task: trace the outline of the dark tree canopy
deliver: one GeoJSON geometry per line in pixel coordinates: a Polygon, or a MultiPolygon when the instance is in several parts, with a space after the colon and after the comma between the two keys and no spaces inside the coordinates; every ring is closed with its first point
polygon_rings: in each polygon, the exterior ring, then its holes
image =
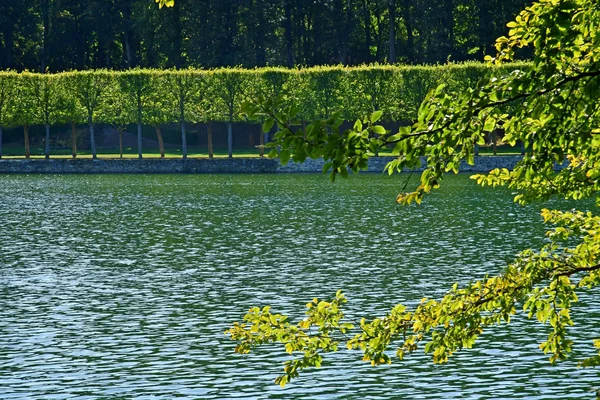
{"type": "Polygon", "coordinates": [[[250,0],[157,1],[161,8],[152,0],[22,0],[0,2],[0,69],[8,69],[56,72],[75,69],[123,69],[131,67],[199,67],[240,66],[251,67],[269,65],[282,66],[400,62],[414,64],[481,59],[483,54],[492,54],[494,39],[502,33],[506,24],[530,1],[522,0],[250,0]]]}

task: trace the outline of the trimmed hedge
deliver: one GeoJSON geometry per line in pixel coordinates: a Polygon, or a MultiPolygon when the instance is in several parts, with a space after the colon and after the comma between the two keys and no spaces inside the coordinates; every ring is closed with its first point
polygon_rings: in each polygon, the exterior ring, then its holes
{"type": "MultiPolygon", "coordinates": [[[[269,68],[251,69],[226,68],[213,70],[146,70],[112,71],[102,70],[48,74],[0,72],[0,141],[2,129],[16,126],[45,125],[47,132],[53,124],[89,124],[92,137],[94,123],[112,124],[119,127],[131,124],[159,126],[171,122],[181,123],[183,143],[185,141],[185,122],[239,122],[245,120],[241,110],[242,102],[260,96],[281,96],[287,102],[296,104],[303,119],[310,121],[338,112],[347,120],[362,118],[376,110],[383,110],[383,121],[410,121],[415,119],[420,104],[428,91],[442,83],[446,83],[448,90],[462,91],[472,87],[482,78],[528,67],[528,63],[517,63],[496,67],[478,63],[461,63],[436,66],[405,66],[317,67],[302,69],[269,68]]],[[[95,152],[93,136],[91,151],[95,152]]]]}

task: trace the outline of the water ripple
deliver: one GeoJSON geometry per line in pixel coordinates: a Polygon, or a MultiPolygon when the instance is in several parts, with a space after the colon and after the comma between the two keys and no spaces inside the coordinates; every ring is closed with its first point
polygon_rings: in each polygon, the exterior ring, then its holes
{"type": "MultiPolygon", "coordinates": [[[[446,188],[427,199],[421,207],[397,207],[392,200],[402,183],[399,177],[360,176],[331,185],[324,176],[0,176],[0,398],[5,399],[258,399],[378,399],[401,398],[527,399],[591,398],[600,380],[598,371],[577,369],[573,360],[552,368],[537,347],[546,330],[518,316],[509,327],[496,327],[483,335],[476,348],[458,353],[447,365],[435,366],[421,353],[403,362],[375,368],[361,362],[358,353],[332,354],[321,369],[308,373],[283,390],[272,383],[288,356],[268,347],[248,356],[238,356],[222,332],[251,306],[269,304],[276,310],[300,319],[304,303],[313,297],[329,297],[342,287],[349,297],[348,314],[353,317],[381,315],[396,303],[415,304],[424,296],[441,296],[450,284],[498,272],[522,248],[541,245],[543,232],[538,207],[516,207],[507,192],[477,189],[464,175],[448,180],[446,188]]],[[[573,315],[577,321],[575,358],[592,352],[591,339],[599,336],[600,314],[594,302],[599,292],[583,293],[573,315]]]]}

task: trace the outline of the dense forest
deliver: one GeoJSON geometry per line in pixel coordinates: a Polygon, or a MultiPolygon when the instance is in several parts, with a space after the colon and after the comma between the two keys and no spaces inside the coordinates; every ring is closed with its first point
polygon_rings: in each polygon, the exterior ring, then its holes
{"type": "Polygon", "coordinates": [[[494,38],[506,33],[505,24],[530,2],[525,0],[203,0],[177,0],[174,7],[159,9],[154,0],[21,0],[0,2],[0,69],[51,71],[79,70],[96,68],[123,69],[137,66],[159,68],[239,66],[250,67],[270,65],[286,66],[335,64],[354,65],[368,63],[443,63],[447,61],[481,60],[484,54],[492,54],[494,38]]]}

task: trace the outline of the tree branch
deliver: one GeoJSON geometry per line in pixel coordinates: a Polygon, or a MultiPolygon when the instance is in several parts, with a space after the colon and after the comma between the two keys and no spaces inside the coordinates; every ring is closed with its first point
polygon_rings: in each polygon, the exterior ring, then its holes
{"type": "Polygon", "coordinates": [[[593,266],[587,267],[575,268],[571,270],[552,275],[552,277],[571,276],[578,273],[583,272],[590,272],[598,270],[600,270],[600,264],[598,264],[593,266]]]}

